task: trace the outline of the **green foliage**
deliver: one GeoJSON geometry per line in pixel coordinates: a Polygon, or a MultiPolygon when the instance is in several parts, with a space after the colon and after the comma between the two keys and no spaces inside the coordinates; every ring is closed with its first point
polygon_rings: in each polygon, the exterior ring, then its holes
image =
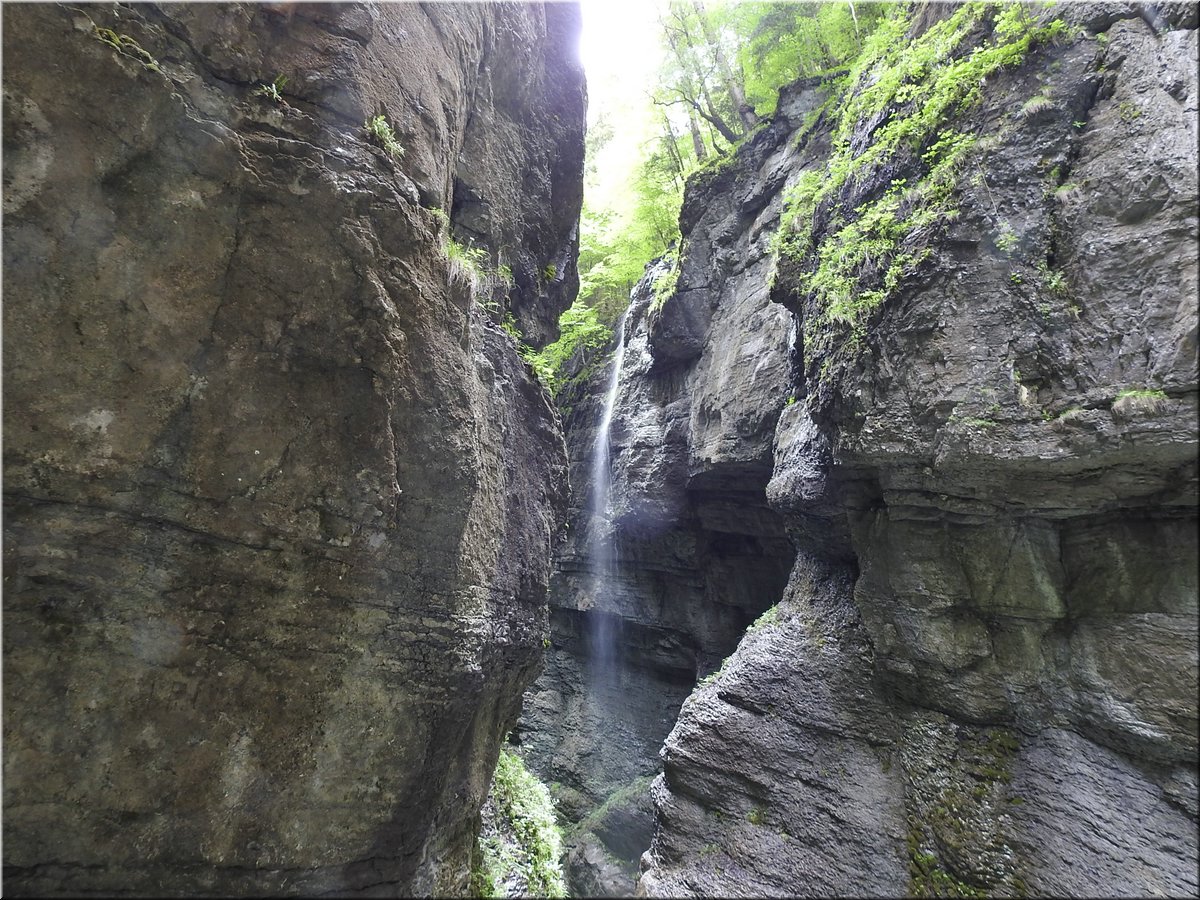
{"type": "Polygon", "coordinates": [[[774,624],[780,621],[781,612],[777,603],[761,614],[755,622],[747,629],[747,633],[752,633],[774,624]]]}
{"type": "Polygon", "coordinates": [[[449,260],[466,272],[469,277],[475,280],[482,279],[486,274],[486,267],[489,261],[489,255],[485,249],[461,245],[452,238],[447,238],[443,245],[444,252],[449,260]]]}
{"type": "Polygon", "coordinates": [[[548,788],[525,768],[523,761],[516,753],[502,748],[494,775],[489,798],[500,818],[499,834],[488,835],[480,840],[481,866],[471,875],[472,887],[480,890],[479,896],[496,896],[497,885],[515,874],[525,883],[525,896],[561,898],[567,896],[559,859],[562,852],[562,839],[548,788]]]}
{"type": "Polygon", "coordinates": [[[1116,399],[1119,400],[1127,398],[1149,399],[1156,400],[1166,400],[1167,396],[1164,391],[1155,389],[1125,389],[1118,393],[1116,399]]]}
{"type": "Polygon", "coordinates": [[[600,321],[597,309],[586,305],[582,300],[578,299],[559,318],[560,338],[539,351],[529,353],[525,358],[534,369],[542,383],[553,393],[562,387],[563,369],[566,363],[581,351],[595,351],[608,345],[612,338],[612,330],[600,321]]]}
{"type": "Polygon", "coordinates": [[[87,16],[92,23],[92,35],[101,42],[106,44],[122,55],[139,63],[149,70],[162,74],[162,70],[156,58],[140,46],[139,42],[131,36],[119,33],[112,29],[99,26],[87,16]]]}
{"type": "Polygon", "coordinates": [[[755,807],[747,814],[747,822],[756,826],[762,826],[765,821],[765,811],[760,807],[755,807]]]}
{"type": "MultiPolygon", "coordinates": [[[[461,244],[447,235],[443,239],[442,248],[451,266],[451,270],[471,283],[473,294],[484,309],[496,320],[502,309],[501,303],[487,293],[495,289],[510,291],[514,283],[511,267],[502,264],[493,269],[490,265],[490,255],[486,249],[461,244]]],[[[500,327],[516,340],[523,356],[532,351],[521,343],[523,337],[511,313],[506,311],[503,319],[499,321],[500,327]]],[[[440,209],[431,210],[439,224],[447,220],[440,209]]]]}
{"type": "Polygon", "coordinates": [[[655,281],[653,289],[653,298],[650,309],[654,311],[660,310],[667,300],[675,293],[680,273],[679,261],[677,257],[670,270],[655,281]]]}
{"type": "Polygon", "coordinates": [[[697,687],[710,685],[720,678],[724,671],[726,665],[731,657],[726,657],[721,664],[716,670],[700,679],[697,683],[697,687]]]}
{"type": "Polygon", "coordinates": [[[1051,40],[1067,27],[1060,21],[1038,28],[1019,4],[967,3],[914,39],[908,39],[911,12],[903,5],[889,7],[852,67],[833,130],[833,149],[825,170],[806,173],[788,194],[775,249],[800,263],[799,287],[808,293],[826,319],[857,325],[894,290],[900,279],[926,257],[929,231],[958,215],[951,202],[962,169],[977,139],[952,127],[955,117],[979,103],[986,78],[1002,67],[1018,65],[1036,42],[1051,40]],[[889,185],[871,191],[851,209],[841,204],[879,164],[892,164],[900,154],[909,159],[918,173],[916,178],[892,180],[889,185]],[[856,128],[869,121],[881,121],[866,147],[853,140],[856,128]],[[969,52],[962,48],[968,34],[990,26],[990,35],[969,52]]]}
{"type": "Polygon", "coordinates": [[[286,76],[279,73],[272,82],[266,83],[262,83],[252,92],[257,96],[261,96],[276,103],[287,105],[281,93],[281,89],[287,80],[286,76]]]}
{"type": "Polygon", "coordinates": [[[671,166],[665,152],[660,148],[647,156],[629,178],[619,208],[597,209],[585,203],[581,221],[581,237],[579,261],[580,281],[579,299],[585,304],[599,310],[601,320],[611,325],[627,306],[630,292],[644,272],[645,266],[679,240],[678,218],[682,200],[682,182],[671,166]]]}
{"type": "Polygon", "coordinates": [[[1070,287],[1065,273],[1061,270],[1052,268],[1047,260],[1040,260],[1037,266],[1041,279],[1042,286],[1048,293],[1057,298],[1064,299],[1070,296],[1070,287]]]}
{"type": "Polygon", "coordinates": [[[364,123],[364,129],[370,142],[375,144],[396,160],[404,156],[404,149],[397,140],[392,126],[383,115],[376,115],[364,123]]]}
{"type": "Polygon", "coordinates": [[[1044,92],[1033,97],[1028,100],[1022,105],[1018,111],[1018,115],[1023,118],[1032,118],[1040,113],[1053,108],[1055,104],[1053,100],[1049,94],[1044,92]]]}
{"type": "Polygon", "coordinates": [[[1127,419],[1160,414],[1166,410],[1169,398],[1164,391],[1156,389],[1132,388],[1120,391],[1115,398],[1111,406],[1112,413],[1119,418],[1127,419]]]}
{"type": "Polygon", "coordinates": [[[523,343],[523,334],[517,324],[511,311],[506,312],[500,324],[501,329],[505,331],[519,346],[523,343]]]}
{"type": "Polygon", "coordinates": [[[739,38],[737,59],[746,77],[746,96],[759,115],[768,116],[775,112],[780,87],[798,78],[827,74],[844,66],[861,51],[863,39],[870,34],[886,11],[885,3],[855,3],[853,9],[846,3],[805,3],[744,2],[723,7],[728,25],[739,38]]]}
{"type": "Polygon", "coordinates": [[[552,281],[556,278],[558,273],[557,266],[553,263],[548,263],[543,270],[543,279],[549,282],[552,281]]]}
{"type": "Polygon", "coordinates": [[[583,833],[603,828],[606,820],[613,812],[636,802],[638,798],[647,795],[653,780],[653,776],[642,776],[611,792],[602,803],[590,812],[581,820],[566,831],[567,837],[572,839],[583,833]]]}
{"type": "Polygon", "coordinates": [[[995,242],[998,249],[1009,255],[1013,249],[1018,245],[1019,239],[1008,222],[1001,222],[1000,230],[995,242]]]}

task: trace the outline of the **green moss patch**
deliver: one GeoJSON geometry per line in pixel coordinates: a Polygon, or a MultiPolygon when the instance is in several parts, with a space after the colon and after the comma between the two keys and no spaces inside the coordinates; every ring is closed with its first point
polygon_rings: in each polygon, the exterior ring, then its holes
{"type": "Polygon", "coordinates": [[[788,192],[774,249],[795,264],[792,276],[799,294],[808,296],[819,320],[858,326],[928,254],[933,230],[958,215],[953,206],[954,191],[977,137],[956,127],[961,115],[979,104],[986,79],[1001,68],[1019,65],[1035,44],[1053,39],[1067,29],[1059,19],[1040,27],[1023,4],[968,3],[911,40],[912,13],[906,5],[897,5],[881,23],[852,68],[832,122],[832,150],[825,168],[807,171],[788,192]]]}
{"type": "Polygon", "coordinates": [[[519,755],[502,748],[485,807],[476,860],[470,879],[470,892],[477,897],[535,896],[559,898],[567,896],[561,865],[562,839],[549,789],[526,768],[519,755]]]}

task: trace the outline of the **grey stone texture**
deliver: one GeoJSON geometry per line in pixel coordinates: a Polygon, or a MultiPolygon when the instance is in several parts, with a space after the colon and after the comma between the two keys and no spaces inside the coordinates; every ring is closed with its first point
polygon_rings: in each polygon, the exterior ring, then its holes
{"type": "Polygon", "coordinates": [[[574,291],[573,251],[582,177],[584,86],[572,45],[580,23],[574,5],[352,4],[4,5],[4,888],[27,895],[462,894],[479,814],[501,740],[541,659],[551,547],[565,507],[566,455],[556,414],[509,339],[480,308],[490,294],[444,256],[447,235],[475,240],[516,278],[505,302],[532,340],[546,340],[574,291]],[[364,121],[382,113],[405,150],[397,160],[366,140],[364,121]],[[283,74],[282,103],[255,91],[283,74]],[[548,287],[540,273],[553,261],[559,277],[548,287]]]}
{"type": "MultiPolygon", "coordinates": [[[[1192,896],[1197,891],[1197,41],[1194,8],[1079,5],[1058,9],[1072,24],[1070,34],[989,80],[981,106],[962,124],[988,139],[957,187],[958,219],[932,238],[932,256],[869,318],[859,346],[821,319],[786,264],[776,272],[769,296],[794,312],[793,370],[778,367],[773,388],[739,397],[771,396],[762,420],[776,423],[767,498],[799,550],[781,603],[747,634],[715,679],[696,688],[663,746],[663,771],[652,788],[658,824],[636,888],[644,896],[946,896],[967,888],[998,896],[1192,896]],[[1025,100],[1044,91],[1054,102],[1033,116],[1020,113],[1025,100]],[[1065,289],[1043,281],[1045,264],[1060,273],[1065,289]]],[[[703,346],[693,337],[730,310],[694,285],[756,267],[754,255],[725,254],[726,245],[775,228],[779,192],[829,153],[821,123],[795,141],[804,110],[821,102],[819,88],[801,83],[785,94],[778,115],[725,167],[692,180],[684,206],[684,261],[678,289],[651,322],[652,370],[681,360],[744,384],[756,361],[703,346]],[[716,232],[704,217],[734,197],[745,214],[716,232]]],[[[728,407],[701,390],[693,447],[720,448],[704,428],[728,407]]],[[[859,180],[863,192],[903,175],[903,157],[859,180]]],[[[852,141],[868,142],[872,123],[862,122],[852,141]]],[[[757,436],[755,414],[739,418],[757,436]]],[[[766,266],[754,279],[766,291],[766,266]]]]}

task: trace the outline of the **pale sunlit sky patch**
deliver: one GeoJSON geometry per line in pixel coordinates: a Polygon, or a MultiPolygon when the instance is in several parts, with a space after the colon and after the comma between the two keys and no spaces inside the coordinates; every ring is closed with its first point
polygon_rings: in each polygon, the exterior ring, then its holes
{"type": "Polygon", "coordinates": [[[614,130],[614,136],[595,160],[595,174],[588,179],[587,195],[592,205],[606,205],[621,193],[622,184],[631,170],[643,156],[641,146],[655,130],[654,111],[647,98],[661,58],[658,16],[666,0],[581,0],[582,24],[580,55],[586,72],[588,95],[588,123],[590,129],[603,114],[614,130]]]}

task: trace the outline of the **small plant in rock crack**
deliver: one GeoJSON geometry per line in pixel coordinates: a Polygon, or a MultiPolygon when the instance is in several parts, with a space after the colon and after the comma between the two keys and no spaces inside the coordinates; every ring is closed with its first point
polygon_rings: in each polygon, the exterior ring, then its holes
{"type": "Polygon", "coordinates": [[[84,10],[77,7],[68,7],[85,16],[92,25],[92,36],[102,43],[106,44],[119,53],[142,64],[145,68],[160,74],[164,74],[156,58],[139,45],[136,39],[128,35],[120,33],[110,28],[99,26],[84,10]]]}
{"type": "Polygon", "coordinates": [[[401,158],[404,154],[404,149],[397,140],[393,128],[383,114],[372,117],[364,123],[364,130],[366,131],[368,140],[377,145],[395,159],[401,158]]]}
{"type": "Polygon", "coordinates": [[[1018,111],[1018,115],[1025,119],[1030,119],[1047,110],[1053,109],[1055,105],[1051,96],[1047,93],[1042,93],[1029,99],[1023,105],[1018,111]]]}
{"type": "Polygon", "coordinates": [[[1141,111],[1136,104],[1131,101],[1123,101],[1118,104],[1118,113],[1121,119],[1126,122],[1132,122],[1141,116],[1141,111]]]}
{"type": "Polygon", "coordinates": [[[1008,222],[1003,222],[1000,228],[1000,232],[996,239],[995,243],[998,249],[1009,255],[1013,249],[1018,245],[1019,239],[1008,222]]]}
{"type": "Polygon", "coordinates": [[[262,83],[254,90],[254,94],[277,103],[288,105],[281,94],[281,89],[287,80],[286,76],[279,74],[271,83],[262,83]]]}

